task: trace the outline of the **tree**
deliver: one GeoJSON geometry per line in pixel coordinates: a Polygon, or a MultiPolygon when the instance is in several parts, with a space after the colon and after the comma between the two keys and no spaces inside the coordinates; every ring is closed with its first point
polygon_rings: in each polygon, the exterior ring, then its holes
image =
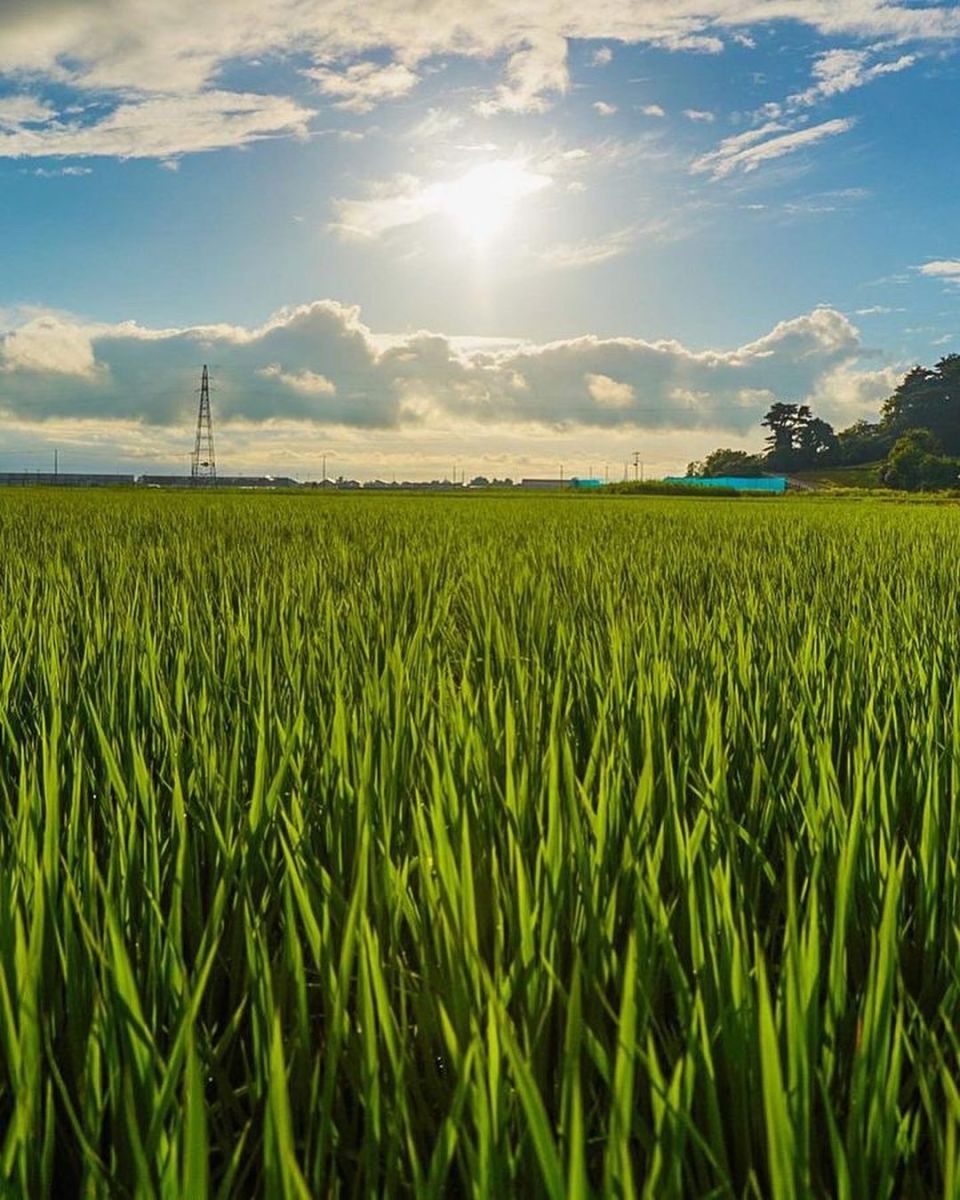
{"type": "Polygon", "coordinates": [[[907,431],[896,442],[885,464],[880,472],[880,480],[885,486],[907,491],[942,490],[960,485],[960,461],[940,454],[940,443],[926,427],[907,431]]]}
{"type": "Polygon", "coordinates": [[[768,429],[766,463],[769,468],[788,470],[811,466],[827,461],[836,453],[838,442],[832,426],[813,414],[809,406],[776,402],[769,409],[762,422],[763,426],[768,429]]]}
{"type": "Polygon", "coordinates": [[[744,477],[757,477],[763,473],[764,465],[762,458],[742,450],[723,448],[711,452],[705,460],[689,463],[686,475],[693,477],[706,477],[713,478],[725,476],[744,477]]]}
{"type": "Polygon", "coordinates": [[[897,437],[916,429],[925,429],[933,433],[947,455],[960,455],[960,355],[952,354],[941,359],[933,369],[916,365],[904,378],[893,394],[883,405],[881,422],[885,431],[897,437]]]}
{"type": "Polygon", "coordinates": [[[797,405],[775,402],[768,411],[760,424],[771,431],[767,438],[767,460],[773,465],[788,464],[792,459],[795,448],[795,438],[797,423],[800,416],[800,409],[797,405]]]}
{"type": "Polygon", "coordinates": [[[837,434],[836,461],[843,465],[854,466],[876,462],[885,458],[891,450],[895,437],[879,423],[873,423],[862,419],[837,434]]]}
{"type": "Polygon", "coordinates": [[[797,451],[805,465],[810,465],[827,460],[836,453],[838,446],[838,438],[831,425],[827,422],[811,415],[809,419],[800,425],[798,432],[798,442],[797,451]]]}

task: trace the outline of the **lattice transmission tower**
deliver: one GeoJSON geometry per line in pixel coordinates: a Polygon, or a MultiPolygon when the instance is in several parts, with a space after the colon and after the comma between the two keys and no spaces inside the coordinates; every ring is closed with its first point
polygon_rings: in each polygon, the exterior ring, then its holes
{"type": "Polygon", "coordinates": [[[195,445],[191,458],[191,478],[193,483],[197,484],[214,482],[216,478],[216,466],[211,413],[209,378],[208,367],[203,365],[195,445]]]}

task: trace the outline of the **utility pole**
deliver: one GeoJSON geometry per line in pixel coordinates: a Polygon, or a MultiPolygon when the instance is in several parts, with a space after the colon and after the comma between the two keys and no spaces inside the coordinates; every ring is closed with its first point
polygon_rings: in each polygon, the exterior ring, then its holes
{"type": "Polygon", "coordinates": [[[322,457],[323,484],[325,484],[327,479],[327,457],[325,453],[322,457]]]}
{"type": "Polygon", "coordinates": [[[564,468],[562,462],[560,465],[560,481],[562,485],[564,478],[564,468]]]}
{"type": "Polygon", "coordinates": [[[54,453],[54,477],[56,481],[58,478],[58,449],[55,448],[54,453]]]}
{"type": "Polygon", "coordinates": [[[634,476],[635,482],[639,481],[640,475],[640,451],[634,451],[633,456],[634,476]]]}
{"type": "Polygon", "coordinates": [[[609,484],[609,464],[605,462],[604,469],[604,478],[605,484],[609,484]]]}
{"type": "Polygon", "coordinates": [[[216,478],[216,468],[212,424],[208,367],[203,365],[195,445],[191,461],[191,480],[194,485],[215,483],[216,478]]]}

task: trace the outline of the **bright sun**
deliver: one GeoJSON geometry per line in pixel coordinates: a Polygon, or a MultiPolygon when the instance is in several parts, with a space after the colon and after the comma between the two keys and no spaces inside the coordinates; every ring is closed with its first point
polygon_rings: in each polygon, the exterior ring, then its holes
{"type": "Polygon", "coordinates": [[[459,179],[444,186],[442,208],[451,218],[460,232],[478,245],[486,245],[508,224],[513,215],[517,202],[549,185],[550,180],[547,176],[533,173],[516,161],[501,160],[474,167],[459,179]]]}

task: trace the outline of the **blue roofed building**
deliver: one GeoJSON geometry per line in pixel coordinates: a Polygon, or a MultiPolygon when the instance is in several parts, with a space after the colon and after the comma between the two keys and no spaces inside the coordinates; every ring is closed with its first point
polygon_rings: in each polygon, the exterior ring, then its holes
{"type": "Polygon", "coordinates": [[[663,482],[671,484],[708,488],[725,488],[747,493],[774,494],[784,494],[787,490],[787,477],[770,475],[757,477],[666,477],[663,482]]]}

